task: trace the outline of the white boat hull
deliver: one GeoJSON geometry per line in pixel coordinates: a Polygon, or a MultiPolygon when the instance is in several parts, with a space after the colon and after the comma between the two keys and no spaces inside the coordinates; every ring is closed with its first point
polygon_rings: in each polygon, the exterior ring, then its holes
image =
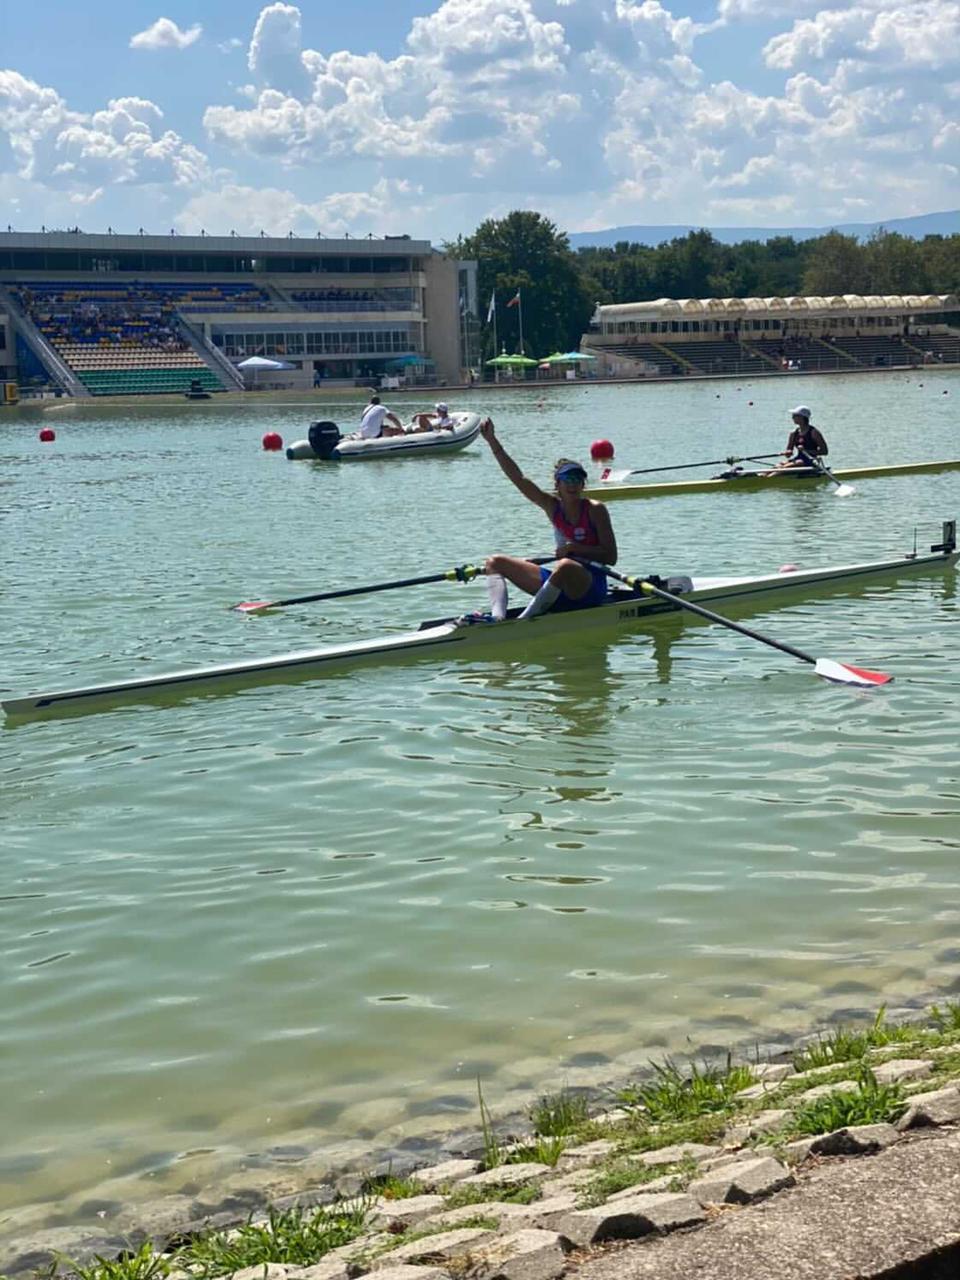
{"type": "MultiPolygon", "coordinates": [[[[453,429],[423,432],[406,429],[404,435],[378,437],[371,439],[358,439],[347,436],[342,438],[325,461],[356,461],[400,457],[451,454],[466,448],[478,437],[481,419],[480,414],[463,412],[451,415],[455,424],[453,429]]],[[[295,442],[286,449],[286,456],[292,460],[321,460],[308,439],[295,442]]]]}
{"type": "MultiPolygon", "coordinates": [[[[514,616],[499,625],[459,626],[452,618],[423,623],[419,629],[362,641],[272,656],[7,699],[1,705],[10,719],[88,712],[119,704],[145,704],[167,693],[179,696],[205,691],[315,677],[346,666],[396,660],[413,655],[481,657],[505,648],[515,655],[532,645],[548,644],[559,637],[593,631],[631,630],[653,623],[660,616],[677,613],[679,606],[635,592],[617,589],[605,604],[592,608],[549,613],[521,623],[514,616]]],[[[707,603],[745,601],[783,592],[810,592],[878,578],[937,573],[958,562],[958,554],[953,544],[930,554],[819,569],[775,572],[757,576],[692,577],[692,590],[684,593],[687,599],[707,603]]]]}

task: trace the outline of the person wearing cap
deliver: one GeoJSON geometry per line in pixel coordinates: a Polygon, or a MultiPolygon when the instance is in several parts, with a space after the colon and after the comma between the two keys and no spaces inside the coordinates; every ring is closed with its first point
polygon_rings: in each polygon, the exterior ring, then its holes
{"type": "Polygon", "coordinates": [[[799,405],[790,413],[795,427],[790,433],[784,453],[786,461],[778,464],[778,468],[810,466],[809,458],[825,457],[828,453],[828,446],[821,432],[811,424],[811,409],[804,405],[799,405]]]}
{"type": "Polygon", "coordinates": [[[402,424],[397,416],[387,409],[381,404],[379,394],[373,393],[363,413],[358,431],[354,434],[354,438],[368,439],[400,434],[403,432],[402,424]]]}
{"type": "Polygon", "coordinates": [[[583,497],[588,474],[581,464],[563,457],[554,464],[554,491],[548,492],[526,477],[498,439],[491,419],[487,417],[481,424],[481,433],[502,471],[525,497],[543,510],[553,526],[557,554],[551,569],[524,559],[500,554],[489,557],[484,565],[491,604],[491,615],[470,615],[462,621],[503,621],[507,611],[507,582],[516,585],[533,597],[520,614],[521,619],[529,619],[552,609],[567,610],[602,604],[608,593],[608,578],[602,570],[591,568],[583,561],[595,561],[612,566],[617,560],[617,545],[607,508],[603,503],[583,497]]]}
{"type": "Polygon", "coordinates": [[[438,402],[435,406],[434,413],[422,413],[414,415],[413,420],[416,426],[412,429],[416,432],[443,430],[453,430],[455,426],[454,420],[450,417],[448,405],[444,402],[438,402]]]}

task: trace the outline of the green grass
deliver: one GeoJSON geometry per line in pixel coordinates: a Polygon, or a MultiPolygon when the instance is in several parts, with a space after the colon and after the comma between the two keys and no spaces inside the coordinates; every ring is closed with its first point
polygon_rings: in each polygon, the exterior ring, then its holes
{"type": "Polygon", "coordinates": [[[887,1024],[885,1006],[881,1006],[871,1026],[860,1030],[841,1026],[825,1034],[819,1034],[816,1043],[801,1050],[793,1057],[794,1070],[801,1072],[825,1066],[862,1059],[870,1049],[882,1047],[892,1043],[900,1043],[916,1039],[918,1034],[917,1028],[909,1024],[887,1024]]]}
{"type": "Polygon", "coordinates": [[[690,1175],[696,1166],[694,1161],[685,1160],[672,1165],[648,1167],[638,1163],[617,1158],[608,1164],[597,1169],[595,1175],[578,1190],[578,1208],[587,1208],[601,1205],[613,1194],[631,1187],[641,1189],[645,1185],[661,1177],[671,1174],[675,1176],[676,1185],[671,1184],[671,1189],[680,1189],[685,1177],[690,1175]]]}
{"type": "Polygon", "coordinates": [[[725,1066],[698,1065],[694,1062],[686,1075],[668,1058],[663,1064],[654,1064],[654,1080],[634,1084],[618,1092],[619,1100],[626,1105],[642,1107],[651,1122],[681,1121],[728,1110],[732,1107],[735,1094],[754,1083],[750,1067],[733,1065],[728,1054],[725,1066]]]}
{"type": "Polygon", "coordinates": [[[936,1004],[931,1007],[930,1013],[931,1019],[940,1034],[945,1034],[960,1031],[960,1002],[954,1001],[947,1001],[942,1009],[936,1004]]]}
{"type": "Polygon", "coordinates": [[[516,1186],[504,1184],[489,1184],[482,1186],[457,1187],[452,1191],[445,1204],[446,1209],[458,1208],[464,1205],[484,1203],[493,1201],[522,1204],[530,1204],[541,1198],[542,1193],[538,1183],[530,1182],[516,1186]]]}
{"type": "Polygon", "coordinates": [[[832,1093],[798,1106],[792,1117],[791,1131],[799,1135],[817,1135],[854,1125],[893,1123],[905,1110],[904,1092],[900,1084],[880,1085],[871,1070],[862,1064],[857,1070],[858,1084],[857,1090],[832,1093]]]}
{"type": "Polygon", "coordinates": [[[364,1186],[365,1193],[381,1197],[387,1200],[400,1200],[419,1196],[425,1193],[424,1185],[414,1179],[387,1174],[377,1177],[368,1179],[364,1186]]]}
{"type": "Polygon", "coordinates": [[[157,1252],[151,1242],[144,1242],[137,1251],[126,1254],[118,1259],[108,1259],[96,1254],[90,1263],[81,1263],[62,1257],[47,1271],[50,1276],[68,1273],[80,1280],[161,1280],[171,1274],[177,1256],[157,1252]]]}
{"type": "MultiPolygon", "coordinates": [[[[332,1249],[351,1243],[360,1237],[368,1225],[369,1209],[367,1200],[360,1200],[314,1210],[270,1210],[265,1223],[249,1222],[228,1234],[219,1232],[197,1239],[179,1253],[177,1269],[188,1269],[200,1279],[231,1274],[244,1268],[276,1262],[305,1267],[317,1262],[332,1249]]],[[[91,1276],[82,1280],[120,1280],[113,1277],[91,1276]]]]}
{"type": "Polygon", "coordinates": [[[365,1198],[331,1207],[309,1210],[295,1208],[283,1211],[269,1210],[266,1222],[255,1224],[251,1221],[229,1232],[215,1232],[196,1238],[182,1248],[168,1253],[159,1252],[149,1241],[113,1260],[96,1255],[90,1262],[83,1263],[61,1256],[46,1272],[48,1280],[68,1276],[73,1280],[166,1280],[171,1274],[189,1272],[199,1280],[228,1275],[247,1267],[277,1262],[306,1267],[318,1261],[332,1249],[352,1242],[362,1235],[368,1225],[369,1207],[365,1198]]]}
{"type": "Polygon", "coordinates": [[[560,1135],[551,1137],[538,1137],[532,1142],[515,1147],[506,1159],[505,1163],[512,1164],[530,1162],[536,1162],[555,1167],[560,1157],[567,1145],[566,1139],[560,1135]]]}
{"type": "Polygon", "coordinates": [[[531,1109],[529,1114],[536,1134],[540,1136],[553,1137],[569,1136],[583,1128],[589,1120],[587,1099],[582,1095],[574,1094],[564,1088],[557,1093],[541,1096],[531,1109]]]}

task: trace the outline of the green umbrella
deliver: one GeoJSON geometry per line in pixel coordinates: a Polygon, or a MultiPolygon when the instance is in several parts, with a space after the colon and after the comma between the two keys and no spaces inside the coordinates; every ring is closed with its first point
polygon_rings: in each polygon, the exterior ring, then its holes
{"type": "Polygon", "coordinates": [[[596,360],[595,356],[579,352],[571,351],[561,356],[560,360],[567,362],[592,361],[596,360]]]}
{"type": "Polygon", "coordinates": [[[555,352],[548,356],[543,358],[540,362],[542,364],[559,364],[567,361],[568,357],[559,352],[555,352]]]}
{"type": "Polygon", "coordinates": [[[538,364],[536,360],[520,355],[512,355],[502,354],[489,360],[485,363],[489,366],[505,368],[515,368],[532,367],[538,364]]]}

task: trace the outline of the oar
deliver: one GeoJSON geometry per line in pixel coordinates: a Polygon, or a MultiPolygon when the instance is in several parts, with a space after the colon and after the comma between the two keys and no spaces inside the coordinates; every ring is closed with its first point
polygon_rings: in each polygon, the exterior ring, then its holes
{"type": "Polygon", "coordinates": [[[623,575],[607,566],[591,561],[591,566],[643,593],[657,596],[695,614],[783,652],[814,666],[816,674],[831,681],[865,687],[870,687],[891,682],[893,677],[884,673],[856,667],[827,658],[817,658],[781,641],[765,635],[663,589],[639,577],[623,575]]]}
{"type": "Polygon", "coordinates": [[[842,482],[835,476],[827,465],[816,455],[809,454],[802,449],[798,449],[798,453],[806,463],[822,474],[838,487],[835,496],[844,497],[853,495],[856,491],[855,487],[842,482]]]}
{"type": "MultiPolygon", "coordinates": [[[[485,572],[484,568],[468,564],[455,567],[439,573],[331,591],[272,601],[256,601],[239,603],[231,607],[236,611],[247,613],[256,613],[280,607],[391,590],[446,581],[467,583],[485,572]]],[[[556,558],[554,554],[531,557],[531,563],[541,564],[548,563],[556,558]]]]}
{"type": "Polygon", "coordinates": [[[618,483],[632,475],[648,474],[718,465],[732,465],[745,461],[758,461],[782,457],[781,452],[767,455],[756,455],[740,457],[732,456],[720,459],[709,460],[693,463],[642,469],[632,469],[615,471],[609,468],[605,468],[601,475],[601,481],[608,483],[618,483]]]}

